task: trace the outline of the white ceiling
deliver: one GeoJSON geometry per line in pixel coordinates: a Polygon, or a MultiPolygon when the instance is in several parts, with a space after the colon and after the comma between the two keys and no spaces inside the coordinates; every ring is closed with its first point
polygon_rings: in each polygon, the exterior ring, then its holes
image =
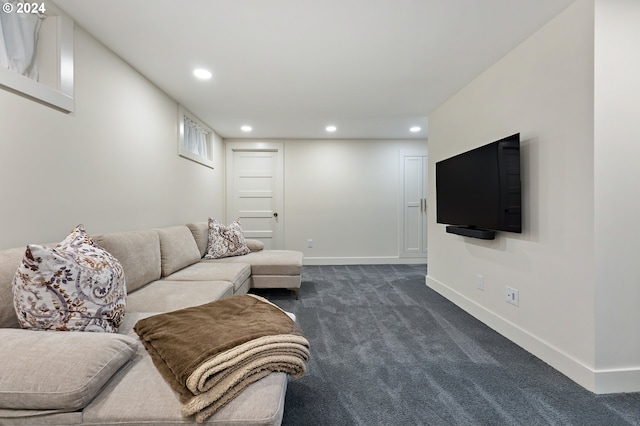
{"type": "Polygon", "coordinates": [[[432,110],[568,6],[575,0],[137,0],[54,0],[57,4],[80,25],[225,138],[426,138],[427,117],[432,110]],[[195,67],[207,68],[215,75],[208,81],[197,80],[191,73],[195,67]],[[249,134],[240,131],[242,124],[250,124],[254,130],[249,134]],[[323,129],[331,123],[338,127],[331,135],[323,129]],[[408,128],[416,124],[424,129],[413,135],[408,128]]]}

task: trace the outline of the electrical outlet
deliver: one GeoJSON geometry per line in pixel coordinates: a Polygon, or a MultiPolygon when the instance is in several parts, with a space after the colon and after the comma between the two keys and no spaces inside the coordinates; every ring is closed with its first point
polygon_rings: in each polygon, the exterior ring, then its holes
{"type": "Polygon", "coordinates": [[[307,242],[307,247],[309,248],[313,248],[313,241],[312,239],[308,239],[307,242]]]}
{"type": "Polygon", "coordinates": [[[478,274],[476,278],[476,288],[484,291],[484,276],[479,274],[478,274]]]}
{"type": "Polygon", "coordinates": [[[516,289],[506,286],[505,288],[506,292],[505,294],[507,302],[516,306],[519,306],[519,291],[516,289]]]}

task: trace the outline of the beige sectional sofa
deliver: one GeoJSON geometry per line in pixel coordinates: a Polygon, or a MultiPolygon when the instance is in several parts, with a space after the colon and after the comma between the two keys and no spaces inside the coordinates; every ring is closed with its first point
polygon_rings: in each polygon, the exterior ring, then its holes
{"type": "MultiPolygon", "coordinates": [[[[20,329],[13,304],[12,281],[26,248],[0,250],[0,424],[36,425],[45,424],[133,425],[138,424],[168,425],[192,423],[181,416],[178,398],[160,376],[132,328],[139,319],[158,313],[201,304],[246,292],[252,287],[286,287],[298,292],[302,267],[302,252],[264,250],[241,256],[211,261],[202,259],[206,249],[206,222],[165,228],[92,235],[93,240],[119,260],[124,270],[127,289],[126,314],[117,334],[107,333],[32,331],[20,329]]],[[[273,373],[253,384],[208,420],[206,424],[227,425],[279,425],[282,420],[287,379],[284,373],[273,373]]]]}

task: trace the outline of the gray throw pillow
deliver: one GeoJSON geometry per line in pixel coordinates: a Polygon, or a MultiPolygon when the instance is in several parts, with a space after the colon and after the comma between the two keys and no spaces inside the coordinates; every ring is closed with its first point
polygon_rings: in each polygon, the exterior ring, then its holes
{"type": "Polygon", "coordinates": [[[260,251],[264,249],[264,244],[262,241],[253,239],[245,239],[245,241],[247,245],[251,252],[255,252],[260,251]]]}

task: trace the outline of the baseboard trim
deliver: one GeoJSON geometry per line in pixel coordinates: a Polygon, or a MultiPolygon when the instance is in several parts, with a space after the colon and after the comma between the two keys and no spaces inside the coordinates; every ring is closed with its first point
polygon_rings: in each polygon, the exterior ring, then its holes
{"type": "Polygon", "coordinates": [[[640,368],[627,368],[629,369],[604,370],[604,369],[595,371],[595,393],[602,394],[626,392],[640,392],[640,368]]]}
{"type": "Polygon", "coordinates": [[[376,264],[427,264],[427,258],[407,258],[395,256],[383,257],[309,257],[305,256],[303,260],[303,265],[350,265],[365,264],[369,265],[376,264]]]}
{"type": "Polygon", "coordinates": [[[635,368],[615,370],[597,370],[590,367],[554,346],[471,300],[427,274],[426,279],[426,285],[446,298],[474,317],[543,361],[586,389],[597,394],[628,392],[640,392],[640,368],[635,368]]]}

